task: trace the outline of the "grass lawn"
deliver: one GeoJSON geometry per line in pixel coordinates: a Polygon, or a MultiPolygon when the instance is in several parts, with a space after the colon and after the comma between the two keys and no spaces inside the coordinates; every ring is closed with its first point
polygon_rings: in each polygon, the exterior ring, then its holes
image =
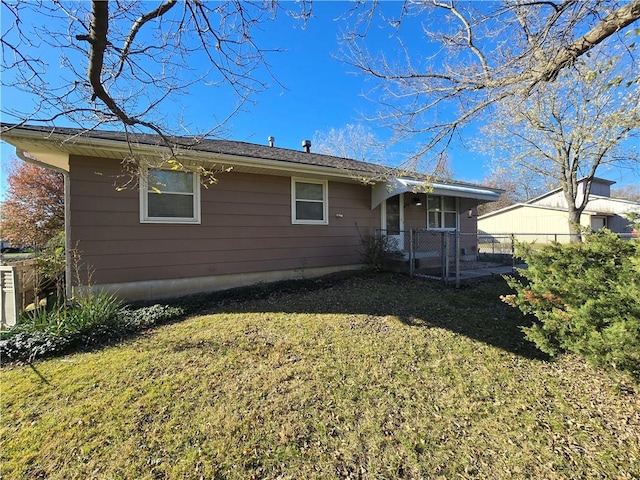
{"type": "Polygon", "coordinates": [[[498,278],[457,290],[423,280],[393,275],[359,275],[314,288],[217,302],[204,314],[157,328],[115,346],[40,362],[35,365],[2,369],[0,448],[2,478],[234,479],[435,478],[628,479],[640,477],[640,388],[622,378],[596,371],[572,355],[550,362],[525,340],[517,327],[528,321],[497,298],[508,287],[498,278]]]}

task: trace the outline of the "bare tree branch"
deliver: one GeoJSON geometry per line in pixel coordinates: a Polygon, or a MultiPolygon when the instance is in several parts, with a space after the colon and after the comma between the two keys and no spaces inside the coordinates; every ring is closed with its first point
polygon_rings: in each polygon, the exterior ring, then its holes
{"type": "Polygon", "coordinates": [[[469,21],[455,5],[452,1],[448,4],[439,2],[434,0],[434,6],[448,10],[455,15],[459,21],[463,24],[465,36],[466,45],[481,63],[485,78],[488,82],[490,78],[490,70],[486,59],[484,55],[474,42],[474,33],[469,21]]]}
{"type": "Polygon", "coordinates": [[[128,134],[153,132],[161,137],[171,156],[190,145],[174,145],[174,138],[186,128],[173,116],[169,122],[161,112],[162,106],[198,83],[215,87],[212,97],[223,91],[234,98],[212,123],[204,132],[188,132],[196,138],[223,133],[226,123],[260,92],[268,88],[271,80],[281,85],[270,70],[266,55],[281,51],[255,42],[254,32],[281,12],[306,22],[311,12],[310,4],[306,1],[281,7],[277,2],[229,0],[218,2],[163,0],[151,8],[144,2],[101,1],[79,2],[1,0],[2,14],[13,17],[15,24],[3,31],[0,39],[3,94],[14,88],[31,95],[33,108],[24,102],[24,110],[2,108],[3,121],[50,123],[64,118],[82,128],[91,129],[101,126],[119,124],[128,134]],[[22,18],[30,18],[28,27],[21,22],[22,18]]]}
{"type": "MultiPolygon", "coordinates": [[[[521,102],[538,90],[544,90],[559,74],[596,47],[605,43],[615,45],[624,44],[625,39],[619,33],[640,19],[640,0],[633,0],[627,4],[614,0],[503,1],[499,3],[463,2],[452,0],[433,0],[422,2],[405,0],[395,22],[388,20],[389,14],[379,14],[380,25],[375,23],[374,9],[391,10],[399,4],[374,2],[372,6],[360,6],[367,13],[352,13],[350,19],[366,19],[364,26],[355,22],[344,38],[344,61],[363,74],[378,81],[367,97],[381,104],[378,117],[370,118],[394,128],[399,139],[419,135],[420,140],[416,156],[432,153],[436,156],[444,151],[453,137],[464,125],[490,111],[492,107],[513,98],[521,102]],[[380,27],[390,23],[391,36],[399,39],[400,49],[395,58],[368,50],[366,33],[375,25],[380,27]],[[403,30],[401,23],[409,17],[421,19],[425,43],[402,42],[403,30]],[[425,59],[424,51],[432,53],[425,59]]],[[[625,46],[627,61],[633,62],[632,47],[625,46]]],[[[413,40],[417,32],[409,29],[409,34],[413,40]]]]}
{"type": "Polygon", "coordinates": [[[572,64],[575,60],[612,35],[616,33],[640,19],[640,0],[632,0],[629,4],[625,5],[614,11],[605,18],[587,33],[562,49],[551,61],[541,73],[538,79],[533,79],[536,81],[550,81],[554,80],[562,69],[572,64]]]}
{"type": "Polygon", "coordinates": [[[640,153],[631,138],[640,128],[639,84],[633,82],[629,84],[617,82],[618,76],[627,77],[633,74],[633,66],[626,63],[622,57],[611,56],[603,49],[595,49],[589,63],[581,62],[574,66],[575,73],[564,70],[546,89],[535,91],[525,101],[513,98],[496,108],[491,121],[483,130],[486,135],[482,144],[496,156],[496,165],[500,171],[510,170],[512,178],[516,178],[518,170],[527,170],[562,187],[568,207],[569,230],[577,236],[580,216],[587,205],[591,183],[597,172],[606,165],[639,164],[640,153]],[[579,180],[586,178],[584,196],[579,190],[579,180]],[[576,82],[574,74],[585,80],[576,82]]]}
{"type": "Polygon", "coordinates": [[[160,17],[169,11],[177,2],[177,0],[167,0],[167,2],[162,4],[152,11],[140,16],[134,23],[126,39],[122,50],[119,68],[115,75],[115,78],[119,76],[129,53],[131,46],[136,36],[140,30],[147,22],[160,17]]]}

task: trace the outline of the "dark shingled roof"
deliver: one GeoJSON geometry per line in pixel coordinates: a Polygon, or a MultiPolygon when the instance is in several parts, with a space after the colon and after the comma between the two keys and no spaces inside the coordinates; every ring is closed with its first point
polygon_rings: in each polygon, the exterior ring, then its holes
{"type": "Polygon", "coordinates": [[[388,173],[390,169],[375,164],[323,154],[309,153],[302,150],[294,150],[236,141],[194,137],[168,136],[169,146],[165,143],[161,136],[154,134],[133,133],[129,134],[119,131],[97,130],[88,130],[72,128],[23,125],[19,126],[2,123],[2,132],[15,128],[24,131],[42,132],[47,135],[54,134],[75,137],[125,142],[129,141],[134,144],[164,147],[168,146],[179,151],[187,151],[204,152],[295,163],[299,164],[321,166],[372,174],[388,173]]]}
{"type": "MultiPolygon", "coordinates": [[[[166,144],[160,135],[136,133],[127,134],[121,131],[97,130],[91,130],[74,128],[21,125],[1,123],[1,132],[4,133],[14,129],[20,131],[43,132],[43,139],[51,135],[60,135],[68,138],[67,142],[73,142],[74,138],[94,139],[124,142],[128,141],[134,145],[143,145],[163,147],[170,147],[181,152],[190,151],[268,160],[297,164],[333,168],[348,173],[360,175],[366,177],[371,176],[383,179],[395,176],[429,181],[428,175],[396,169],[375,164],[323,154],[309,153],[302,150],[294,150],[245,142],[197,137],[169,136],[170,145],[166,144]]],[[[446,180],[442,182],[448,185],[478,187],[477,184],[459,181],[452,181],[446,180]]],[[[499,193],[498,189],[492,189],[499,193]]]]}

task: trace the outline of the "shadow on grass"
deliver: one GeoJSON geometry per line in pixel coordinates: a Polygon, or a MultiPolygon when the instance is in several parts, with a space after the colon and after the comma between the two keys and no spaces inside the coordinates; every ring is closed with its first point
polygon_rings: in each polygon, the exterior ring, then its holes
{"type": "MultiPolygon", "coordinates": [[[[352,314],[376,316],[394,316],[405,325],[415,328],[442,328],[529,359],[549,360],[548,356],[536,348],[534,344],[526,340],[520,327],[531,325],[532,321],[517,310],[504,304],[499,297],[510,291],[506,283],[500,276],[476,280],[457,289],[438,282],[399,274],[354,272],[346,272],[316,279],[292,280],[182,297],[156,302],[138,302],[129,306],[136,308],[159,303],[182,308],[186,314],[160,322],[155,326],[179,322],[190,316],[217,313],[252,313],[275,312],[315,314],[352,314]]],[[[92,351],[136,339],[143,331],[107,331],[97,331],[71,342],[63,349],[36,356],[38,360],[70,353],[92,351]]],[[[15,363],[5,357],[3,365],[15,363]]]]}
{"type": "Polygon", "coordinates": [[[473,280],[457,289],[438,282],[399,274],[351,272],[347,274],[330,275],[319,279],[289,281],[236,289],[205,295],[197,295],[176,299],[173,303],[193,314],[259,312],[273,312],[319,314],[356,314],[376,316],[394,316],[404,324],[416,328],[443,328],[530,359],[549,360],[549,356],[536,348],[534,344],[525,339],[521,326],[531,326],[532,320],[500,301],[500,295],[511,292],[503,278],[496,276],[490,278],[473,280]]]}

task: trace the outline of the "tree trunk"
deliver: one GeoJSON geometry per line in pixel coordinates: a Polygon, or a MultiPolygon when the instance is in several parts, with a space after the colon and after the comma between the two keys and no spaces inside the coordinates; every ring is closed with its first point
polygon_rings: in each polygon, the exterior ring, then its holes
{"type": "Polygon", "coordinates": [[[574,204],[570,202],[568,206],[568,217],[570,237],[570,242],[574,243],[582,241],[582,231],[580,221],[581,214],[583,209],[576,208],[574,204]]]}

